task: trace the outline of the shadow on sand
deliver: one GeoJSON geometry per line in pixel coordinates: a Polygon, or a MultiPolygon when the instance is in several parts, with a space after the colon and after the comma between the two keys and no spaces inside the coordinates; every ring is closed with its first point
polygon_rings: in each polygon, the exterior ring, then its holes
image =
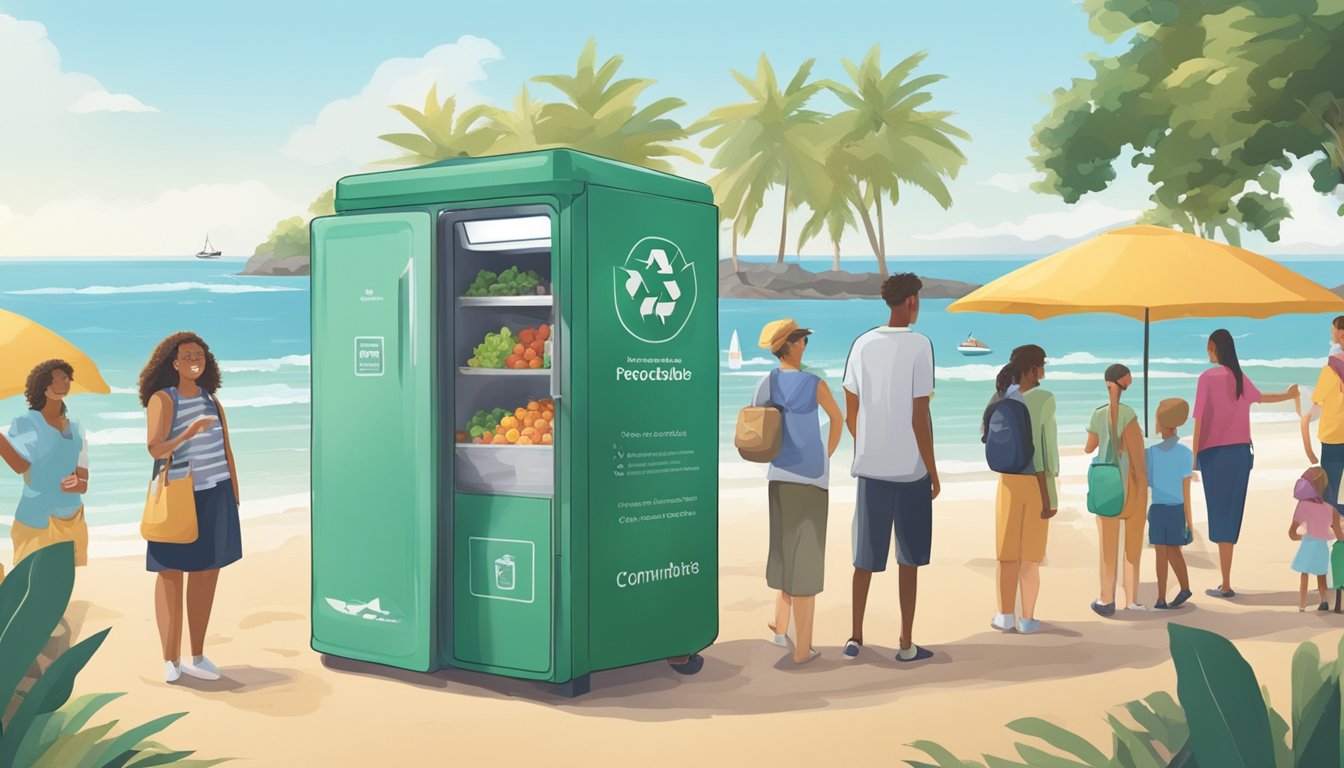
{"type": "MultiPolygon", "coordinates": [[[[871,706],[875,698],[887,702],[929,691],[1080,677],[1125,669],[1146,669],[1169,663],[1167,623],[1173,621],[1217,632],[1233,640],[1300,642],[1331,626],[1344,626],[1344,617],[1331,613],[1301,615],[1295,610],[1216,611],[1192,604],[1181,609],[1120,616],[1112,620],[1047,624],[1031,636],[986,632],[933,648],[934,658],[908,665],[894,661],[895,648],[868,645],[856,661],[842,660],[839,647],[821,646],[822,657],[798,668],[792,664],[789,651],[763,640],[734,640],[715,645],[704,651],[705,668],[694,677],[681,677],[660,661],[592,674],[592,693],[573,699],[564,698],[554,686],[460,670],[415,673],[379,665],[323,656],[324,667],[338,673],[381,678],[449,693],[500,699],[517,699],[578,714],[641,721],[661,721],[871,706]]],[[[1282,605],[1293,593],[1248,593],[1245,605],[1282,605]]]]}

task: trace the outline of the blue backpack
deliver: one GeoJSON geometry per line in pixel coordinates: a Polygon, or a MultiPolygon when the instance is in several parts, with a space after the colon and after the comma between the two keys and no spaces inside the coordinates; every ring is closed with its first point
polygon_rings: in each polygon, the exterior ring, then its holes
{"type": "Polygon", "coordinates": [[[991,470],[1002,474],[1025,475],[1034,474],[1034,445],[1029,410],[1017,387],[1013,385],[1002,399],[990,404],[985,413],[982,425],[982,441],[985,445],[986,460],[991,470]]]}

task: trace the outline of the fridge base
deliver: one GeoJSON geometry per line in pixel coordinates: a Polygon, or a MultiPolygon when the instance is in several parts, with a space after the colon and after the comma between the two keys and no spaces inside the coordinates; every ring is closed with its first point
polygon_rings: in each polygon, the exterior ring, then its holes
{"type": "Polygon", "coordinates": [[[552,685],[553,689],[560,695],[570,699],[587,694],[591,691],[591,682],[589,673],[573,678],[566,682],[552,685]]]}

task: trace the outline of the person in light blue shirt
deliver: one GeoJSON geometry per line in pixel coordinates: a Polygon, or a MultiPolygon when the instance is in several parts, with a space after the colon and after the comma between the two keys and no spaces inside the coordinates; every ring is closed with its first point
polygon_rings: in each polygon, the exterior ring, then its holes
{"type": "Polygon", "coordinates": [[[40,363],[31,370],[26,383],[25,396],[30,409],[13,420],[7,435],[0,434],[0,457],[14,472],[23,476],[23,488],[11,529],[15,565],[38,549],[69,540],[74,544],[76,566],[87,563],[88,533],[81,496],[88,488],[88,457],[86,436],[80,424],[69,419],[65,402],[74,378],[74,368],[64,361],[54,359],[40,363]]]}
{"type": "Polygon", "coordinates": [[[1146,449],[1147,474],[1151,491],[1151,504],[1148,514],[1150,543],[1155,547],[1157,558],[1158,599],[1153,606],[1158,609],[1177,608],[1189,600],[1192,594],[1182,548],[1192,541],[1192,523],[1190,497],[1193,457],[1191,449],[1179,442],[1178,429],[1187,422],[1190,405],[1182,399],[1173,398],[1161,401],[1156,412],[1156,421],[1163,441],[1146,449]],[[1181,589],[1170,604],[1166,602],[1168,565],[1177,577],[1181,589]]]}

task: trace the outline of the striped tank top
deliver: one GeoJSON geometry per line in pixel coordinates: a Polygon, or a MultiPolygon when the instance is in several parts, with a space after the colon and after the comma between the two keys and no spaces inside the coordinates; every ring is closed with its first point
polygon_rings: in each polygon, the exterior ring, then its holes
{"type": "MultiPolygon", "coordinates": [[[[170,472],[169,479],[181,479],[185,477],[189,466],[193,477],[193,490],[200,491],[215,487],[219,483],[229,480],[230,476],[221,423],[217,421],[209,429],[194,436],[177,448],[173,455],[173,467],[170,472]]],[[[213,400],[203,389],[197,397],[182,396],[175,387],[169,387],[165,390],[175,404],[175,416],[169,435],[170,440],[182,434],[193,421],[204,416],[213,416],[218,420],[219,414],[213,400]]]]}

